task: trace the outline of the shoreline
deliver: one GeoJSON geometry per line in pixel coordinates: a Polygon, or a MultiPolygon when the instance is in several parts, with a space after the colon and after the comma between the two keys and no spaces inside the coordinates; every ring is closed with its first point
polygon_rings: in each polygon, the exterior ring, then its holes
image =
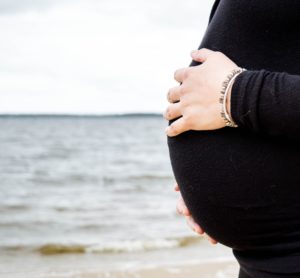
{"type": "Polygon", "coordinates": [[[23,277],[38,278],[115,278],[148,278],[152,277],[163,278],[169,278],[173,277],[182,278],[236,278],[238,275],[238,265],[230,249],[221,245],[212,246],[204,240],[200,240],[198,243],[180,248],[155,250],[144,252],[112,253],[80,253],[66,254],[44,255],[37,253],[14,251],[0,253],[0,260],[4,263],[0,267],[0,278],[19,278],[23,277]]]}
{"type": "Polygon", "coordinates": [[[214,260],[211,259],[206,261],[196,261],[186,262],[178,264],[150,265],[141,266],[137,267],[133,266],[129,266],[123,269],[117,270],[108,270],[98,269],[94,267],[88,270],[86,269],[63,269],[58,270],[50,269],[46,272],[40,272],[34,270],[22,273],[20,271],[16,272],[12,272],[0,273],[1,278],[7,277],[7,275],[12,278],[30,277],[33,278],[108,278],[170,278],[176,277],[177,278],[220,278],[218,277],[227,278],[234,278],[238,277],[239,266],[237,262],[229,258],[219,258],[214,260]]]}
{"type": "MultiPolygon", "coordinates": [[[[236,278],[238,275],[238,270],[239,270],[237,262],[230,260],[226,261],[224,260],[217,262],[198,262],[188,263],[177,265],[173,264],[158,266],[151,266],[129,270],[111,271],[107,271],[103,272],[99,271],[83,272],[75,272],[71,276],[69,272],[68,278],[154,278],[152,277],[161,278],[174,278],[172,277],[181,278],[216,278],[220,277],[225,278],[236,278]]],[[[53,274],[42,276],[45,278],[65,278],[67,273],[59,275],[58,272],[54,277],[53,274]]]]}

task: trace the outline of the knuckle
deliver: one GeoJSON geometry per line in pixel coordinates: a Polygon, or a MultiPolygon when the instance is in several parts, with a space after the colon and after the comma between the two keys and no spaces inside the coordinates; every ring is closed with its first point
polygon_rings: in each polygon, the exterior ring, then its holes
{"type": "Polygon", "coordinates": [[[172,115],[171,109],[169,106],[166,111],[166,117],[167,119],[171,119],[172,115]]]}
{"type": "Polygon", "coordinates": [[[179,95],[182,96],[186,94],[187,92],[186,87],[182,85],[179,87],[179,95]]]}
{"type": "Polygon", "coordinates": [[[186,79],[190,77],[191,72],[189,68],[185,68],[184,72],[183,73],[183,78],[186,79]]]}

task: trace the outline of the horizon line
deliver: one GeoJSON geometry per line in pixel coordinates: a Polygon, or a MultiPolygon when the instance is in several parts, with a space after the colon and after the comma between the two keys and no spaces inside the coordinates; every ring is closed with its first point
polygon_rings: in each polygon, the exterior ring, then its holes
{"type": "Polygon", "coordinates": [[[0,113],[0,117],[114,117],[133,116],[153,116],[157,117],[158,116],[162,117],[162,114],[157,112],[132,112],[128,113],[107,113],[103,114],[93,113],[0,113]]]}

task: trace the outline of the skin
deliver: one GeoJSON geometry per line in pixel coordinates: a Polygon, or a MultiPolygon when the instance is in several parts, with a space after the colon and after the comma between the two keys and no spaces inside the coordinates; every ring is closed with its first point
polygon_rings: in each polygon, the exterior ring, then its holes
{"type": "MultiPolygon", "coordinates": [[[[219,102],[220,92],[222,88],[222,83],[230,72],[238,67],[231,59],[221,52],[211,50],[203,48],[191,52],[191,57],[195,60],[203,64],[193,67],[187,67],[176,70],[174,74],[174,79],[179,82],[179,85],[170,89],[167,95],[167,98],[170,104],[164,113],[164,119],[169,120],[178,119],[171,124],[166,129],[166,134],[171,137],[176,136],[188,130],[213,130],[225,127],[225,122],[220,113],[221,109],[221,105],[219,102]]],[[[177,202],[176,209],[178,213],[186,218],[187,223],[193,231],[201,235],[205,235],[212,244],[217,244],[216,240],[205,234],[205,232],[194,220],[185,204],[180,193],[179,187],[176,183],[175,191],[179,192],[179,198],[177,202]]],[[[229,88],[226,105],[227,111],[230,115],[231,87],[229,88]]]]}
{"type": "MultiPolygon", "coordinates": [[[[166,128],[166,132],[168,136],[176,136],[183,132],[190,130],[213,130],[225,127],[225,122],[220,113],[221,107],[219,99],[223,81],[232,70],[239,67],[224,54],[220,52],[203,48],[197,51],[192,51],[191,56],[195,61],[202,62],[202,64],[194,67],[187,67],[176,70],[174,74],[174,79],[182,84],[170,89],[167,95],[168,100],[171,104],[167,108],[164,114],[165,120],[171,120],[179,118],[166,128]]],[[[230,115],[230,104],[231,90],[229,90],[226,106],[230,115]]]]}
{"type": "Polygon", "coordinates": [[[179,187],[177,183],[175,186],[175,191],[179,192],[180,195],[179,196],[176,207],[176,210],[178,214],[184,216],[189,227],[195,232],[200,235],[204,235],[210,243],[215,244],[219,243],[214,239],[205,233],[203,229],[195,222],[187,207],[186,206],[184,201],[180,193],[179,187]]]}

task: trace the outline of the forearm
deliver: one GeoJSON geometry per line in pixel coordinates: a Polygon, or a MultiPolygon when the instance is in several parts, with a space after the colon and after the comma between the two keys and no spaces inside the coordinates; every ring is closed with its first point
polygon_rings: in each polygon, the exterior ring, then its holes
{"type": "Polygon", "coordinates": [[[274,136],[283,136],[295,139],[300,139],[300,75],[292,75],[285,72],[271,72],[264,69],[259,71],[245,71],[238,76],[232,86],[230,93],[230,99],[227,107],[230,112],[233,119],[239,127],[249,129],[254,132],[259,133],[263,133],[274,136]]]}

